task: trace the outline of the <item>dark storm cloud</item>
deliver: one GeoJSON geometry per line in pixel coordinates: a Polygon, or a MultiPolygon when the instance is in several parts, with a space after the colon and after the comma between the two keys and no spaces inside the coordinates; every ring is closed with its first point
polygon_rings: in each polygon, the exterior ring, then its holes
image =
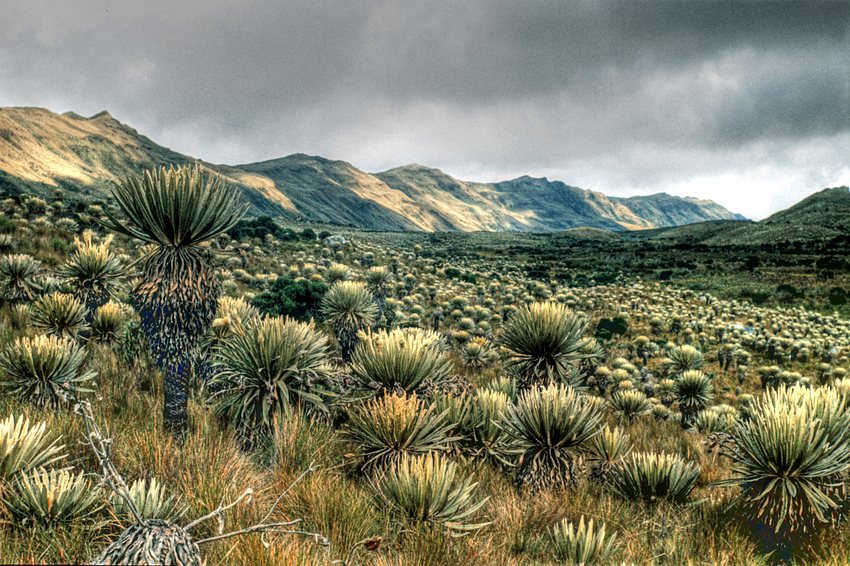
{"type": "Polygon", "coordinates": [[[0,0],[0,103],[93,113],[105,109],[161,143],[214,162],[249,162],[300,151],[349,160],[370,171],[416,161],[486,181],[524,173],[548,175],[607,193],[698,190],[737,211],[762,216],[772,198],[758,192],[772,186],[801,197],[830,183],[849,182],[850,168],[841,149],[850,137],[850,2],[705,1],[418,1],[305,1],[211,0],[187,2],[118,2],[114,0],[0,0]],[[750,201],[720,200],[725,193],[739,196],[744,185],[754,190],[750,201]]]}

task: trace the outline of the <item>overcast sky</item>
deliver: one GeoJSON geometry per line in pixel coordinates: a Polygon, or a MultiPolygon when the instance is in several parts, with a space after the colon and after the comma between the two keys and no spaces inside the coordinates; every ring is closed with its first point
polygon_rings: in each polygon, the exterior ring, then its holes
{"type": "Polygon", "coordinates": [[[162,145],[211,162],[233,164],[265,160],[300,152],[348,161],[370,173],[414,162],[437,168],[463,180],[500,181],[529,173],[619,197],[658,192],[712,199],[732,210],[758,220],[820,189],[850,183],[850,1],[754,1],[452,0],[381,1],[377,0],[0,0],[0,106],[36,106],[88,115],[104,110],[162,145]]]}

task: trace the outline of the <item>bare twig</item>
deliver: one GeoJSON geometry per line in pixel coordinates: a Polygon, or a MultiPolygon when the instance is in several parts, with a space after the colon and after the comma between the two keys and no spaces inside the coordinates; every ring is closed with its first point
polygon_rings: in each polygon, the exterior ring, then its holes
{"type": "Polygon", "coordinates": [[[265,522],[272,514],[279,502],[286,494],[290,492],[295,485],[296,485],[309,473],[317,470],[318,468],[314,466],[314,462],[311,462],[308,468],[279,496],[262,520],[261,524],[265,522]]]}
{"type": "Polygon", "coordinates": [[[187,532],[199,524],[212,518],[219,516],[229,509],[235,506],[248,496],[249,499],[253,494],[253,488],[247,488],[236,500],[225,506],[220,503],[216,510],[190,523],[182,529],[187,532]]]}
{"type": "Polygon", "coordinates": [[[102,480],[109,486],[112,491],[123,499],[137,523],[145,523],[136,505],[124,480],[113,464],[111,458],[112,440],[108,435],[108,430],[105,434],[95,420],[92,411],[89,401],[77,400],[74,406],[74,412],[82,416],[85,424],[87,440],[82,443],[91,447],[99,463],[102,473],[102,480]]]}

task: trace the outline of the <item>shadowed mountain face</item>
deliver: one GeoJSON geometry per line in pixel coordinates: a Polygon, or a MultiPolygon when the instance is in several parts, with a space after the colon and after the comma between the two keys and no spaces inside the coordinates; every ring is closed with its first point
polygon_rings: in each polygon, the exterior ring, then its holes
{"type": "Polygon", "coordinates": [[[345,162],[298,154],[274,160],[237,166],[207,164],[160,146],[103,112],[87,119],[73,113],[60,115],[38,108],[0,108],[0,191],[11,194],[22,192],[45,193],[60,187],[91,198],[106,198],[114,183],[131,173],[139,174],[149,167],[198,163],[225,176],[228,181],[241,189],[246,201],[252,204],[254,213],[293,218],[300,216],[308,219],[385,230],[458,231],[527,231],[544,232],[586,227],[619,231],[667,227],[709,220],[743,219],[711,201],[677,197],[664,194],[617,198],[544,179],[525,177],[496,183],[475,183],[458,180],[440,171],[418,165],[410,165],[375,174],[366,173],[345,162]]]}

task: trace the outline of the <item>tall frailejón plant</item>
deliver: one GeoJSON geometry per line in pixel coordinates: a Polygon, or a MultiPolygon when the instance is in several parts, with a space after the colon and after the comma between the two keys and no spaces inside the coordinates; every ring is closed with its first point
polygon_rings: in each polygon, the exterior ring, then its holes
{"type": "Polygon", "coordinates": [[[110,214],[106,225],[116,231],[155,246],[154,251],[144,258],[141,265],[142,276],[131,295],[156,361],[164,373],[164,422],[179,438],[186,427],[189,370],[195,357],[199,340],[213,320],[220,291],[208,254],[199,245],[227,231],[245,214],[246,205],[240,205],[237,191],[225,185],[221,177],[213,174],[205,176],[200,167],[163,169],[146,172],[141,180],[133,174],[115,187],[113,195],[127,219],[119,220],[110,214]]]}

